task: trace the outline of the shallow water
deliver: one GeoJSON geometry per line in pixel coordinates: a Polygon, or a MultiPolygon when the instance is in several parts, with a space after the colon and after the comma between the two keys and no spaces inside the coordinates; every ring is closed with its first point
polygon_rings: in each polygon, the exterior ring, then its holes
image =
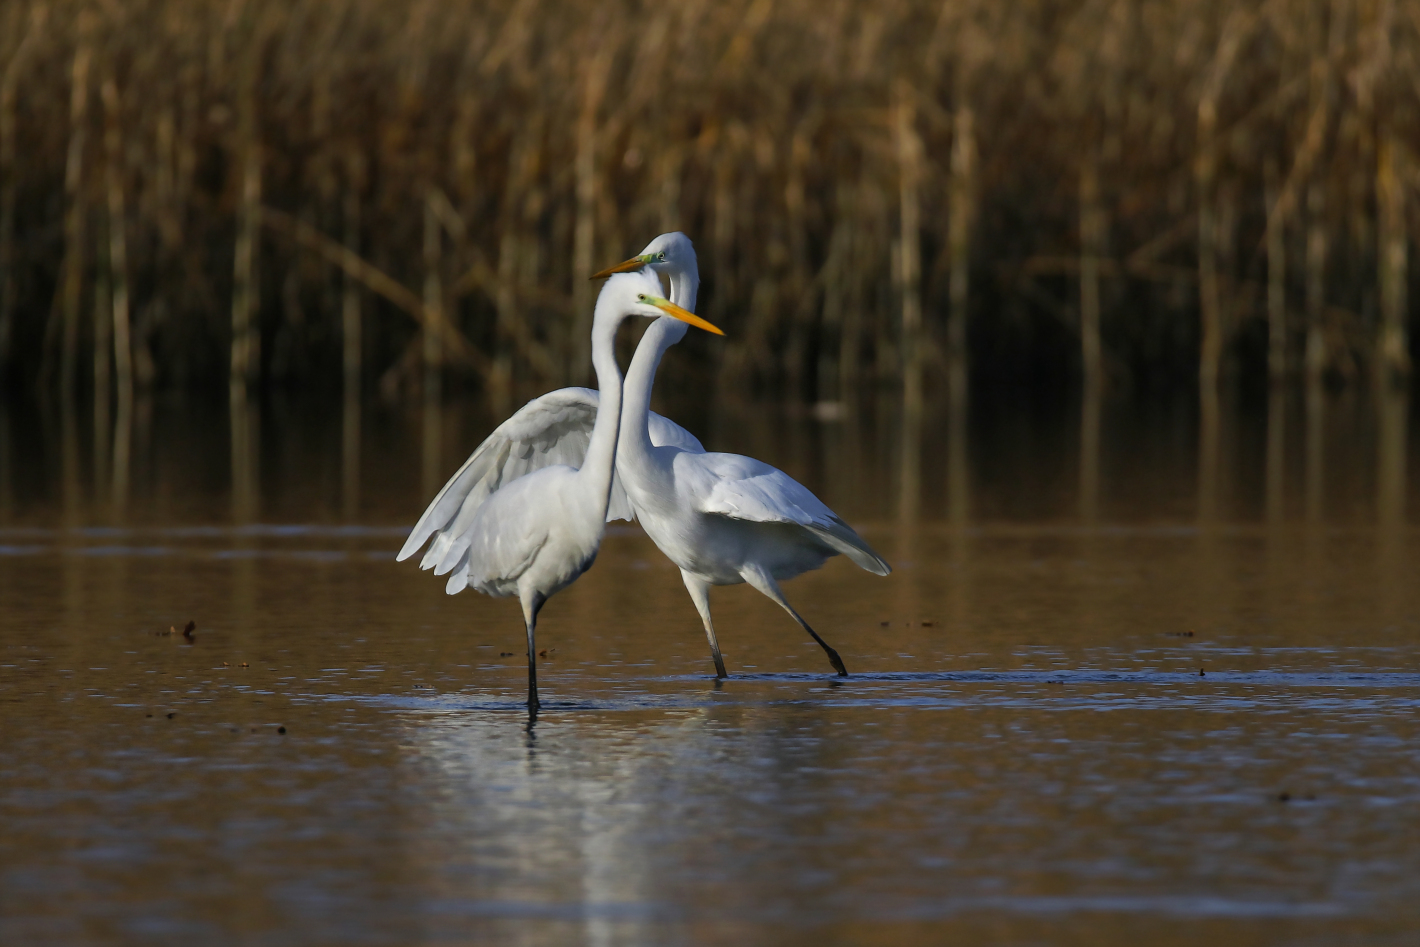
{"type": "MultiPolygon", "coordinates": [[[[0,449],[0,941],[16,944],[794,944],[1410,944],[1420,930],[1420,537],[1404,520],[1415,477],[1402,424],[1396,489],[1394,430],[1378,433],[1365,406],[1331,402],[1319,468],[1295,424],[1269,477],[1264,424],[1239,408],[1220,435],[1215,483],[1203,484],[1191,415],[1110,407],[1090,503],[1070,407],[1013,404],[976,410],[964,435],[946,413],[929,419],[922,450],[922,501],[901,520],[893,433],[872,420],[825,425],[788,412],[750,411],[705,420],[706,443],[755,453],[809,482],[897,566],[885,580],[837,559],[785,589],[853,673],[836,680],[821,653],[774,605],[742,586],[712,596],[731,680],[716,684],[698,621],[675,571],[635,527],[614,527],[592,572],[547,605],[539,629],[543,714],[527,720],[522,631],[514,602],[442,594],[443,583],[392,557],[423,504],[417,418],[368,414],[353,483],[336,418],[267,406],[253,456],[231,463],[225,413],[160,404],[136,434],[121,499],[107,451],[81,419],[8,416],[0,449]]],[[[451,411],[438,462],[448,469],[489,428],[486,415],[451,411]]]]}

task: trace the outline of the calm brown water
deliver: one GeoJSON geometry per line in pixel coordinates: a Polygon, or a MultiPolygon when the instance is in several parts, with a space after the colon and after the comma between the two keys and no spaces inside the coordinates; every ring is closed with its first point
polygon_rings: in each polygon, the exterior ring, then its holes
{"type": "MultiPolygon", "coordinates": [[[[545,712],[529,725],[517,605],[463,593],[392,557],[427,498],[419,411],[364,410],[357,450],[342,412],[269,402],[233,443],[224,406],[143,405],[127,431],[16,407],[0,412],[0,932],[4,944],[1198,944],[1412,944],[1420,931],[1420,537],[1406,522],[1419,471],[1405,410],[1334,395],[1319,407],[1296,401],[1259,409],[1229,405],[1202,462],[1193,409],[1105,403],[1095,457],[1081,457],[1080,405],[1026,400],[974,407],[966,428],[945,409],[928,415],[921,450],[921,504],[900,504],[899,440],[885,415],[829,424],[779,408],[728,409],[691,419],[709,445],[753,453],[810,483],[898,567],[884,580],[840,560],[785,586],[791,599],[842,654],[853,677],[834,680],[821,654],[776,607],[743,586],[713,594],[731,681],[715,684],[699,623],[674,570],[634,527],[613,530],[593,571],[547,606],[539,630],[545,712]],[[161,633],[194,619],[196,641],[161,633]]],[[[433,465],[441,479],[491,425],[485,410],[448,408],[433,465]]]]}

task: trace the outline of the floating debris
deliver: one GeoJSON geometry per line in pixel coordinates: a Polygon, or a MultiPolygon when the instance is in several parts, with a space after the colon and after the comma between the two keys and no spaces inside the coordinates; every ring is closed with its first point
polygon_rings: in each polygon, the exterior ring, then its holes
{"type": "Polygon", "coordinates": [[[195,620],[189,620],[184,629],[182,635],[189,643],[195,640],[194,632],[196,627],[195,620]]]}
{"type": "Polygon", "coordinates": [[[513,656],[515,652],[500,652],[500,657],[504,657],[513,656]]]}
{"type": "Polygon", "coordinates": [[[543,649],[539,652],[539,656],[545,658],[549,657],[549,655],[556,653],[556,648],[550,649],[543,649]]]}
{"type": "Polygon", "coordinates": [[[287,732],[287,728],[284,726],[279,726],[277,730],[278,734],[285,735],[287,732]]]}
{"type": "Polygon", "coordinates": [[[1277,801],[1280,802],[1285,803],[1290,801],[1292,797],[1289,792],[1283,791],[1277,795],[1277,801]]]}

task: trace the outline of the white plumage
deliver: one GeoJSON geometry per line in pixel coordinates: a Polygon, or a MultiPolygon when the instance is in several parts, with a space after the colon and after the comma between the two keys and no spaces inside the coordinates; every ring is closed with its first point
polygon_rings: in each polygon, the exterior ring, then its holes
{"type": "MultiPolygon", "coordinates": [[[[421,561],[421,568],[434,570],[439,576],[454,569],[446,589],[450,595],[463,590],[462,571],[455,569],[460,555],[467,549],[466,532],[476,510],[492,493],[531,472],[554,465],[580,467],[587,450],[598,407],[598,391],[582,387],[570,387],[547,393],[530,401],[487,437],[438,493],[412,531],[397,558],[406,559],[434,534],[435,538],[421,561]]],[[[648,415],[653,444],[670,445],[701,453],[704,447],[690,432],[653,411],[648,415]]],[[[632,520],[635,516],[619,479],[614,475],[606,520],[632,520]]]]}
{"type": "MultiPolygon", "coordinates": [[[[665,316],[647,328],[626,376],[613,484],[607,516],[613,519],[637,518],[659,548],[680,568],[684,582],[702,619],[718,676],[726,675],[709,610],[709,587],[747,582],[780,605],[818,642],[839,674],[847,674],[840,657],[786,601],[777,582],[820,567],[831,556],[842,553],[870,572],[886,576],[891,567],[808,489],[778,469],[743,455],[705,452],[699,441],[683,428],[649,410],[652,385],[662,354],[685,335],[686,323],[665,316]]],[[[432,533],[439,533],[421,565],[441,573],[453,569],[448,592],[462,589],[459,566],[466,526],[460,506],[477,508],[491,493],[517,485],[517,478],[545,464],[579,464],[596,410],[597,392],[570,387],[536,398],[491,434],[439,494],[413,532],[400,557],[414,552],[432,533]]],[[[698,269],[692,243],[681,233],[658,236],[641,254],[598,275],[645,269],[665,271],[671,282],[671,301],[686,310],[693,309],[698,289],[698,269]]]]}
{"type": "Polygon", "coordinates": [[[535,628],[537,614],[545,601],[580,576],[596,558],[611,500],[622,395],[622,378],[614,356],[614,339],[619,324],[631,315],[656,317],[666,313],[716,332],[715,327],[660,297],[660,282],[650,273],[626,273],[607,283],[597,300],[592,332],[592,351],[601,397],[581,388],[567,398],[545,398],[523,409],[490,436],[437,495],[396,558],[404,560],[417,551],[431,535],[438,534],[420,565],[450,576],[445,589],[451,594],[470,586],[491,596],[518,596],[523,609],[528,639],[529,709],[537,711],[535,628]]]}

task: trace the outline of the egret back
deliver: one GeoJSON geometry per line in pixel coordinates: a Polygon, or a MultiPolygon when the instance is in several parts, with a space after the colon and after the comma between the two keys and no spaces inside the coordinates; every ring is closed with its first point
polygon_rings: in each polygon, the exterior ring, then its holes
{"type": "Polygon", "coordinates": [[[865,570],[880,575],[888,575],[892,568],[849,526],[808,489],[780,470],[755,459],[734,453],[678,454],[675,460],[676,479],[689,493],[698,512],[749,522],[794,524],[807,530],[832,549],[846,555],[865,570]]]}

